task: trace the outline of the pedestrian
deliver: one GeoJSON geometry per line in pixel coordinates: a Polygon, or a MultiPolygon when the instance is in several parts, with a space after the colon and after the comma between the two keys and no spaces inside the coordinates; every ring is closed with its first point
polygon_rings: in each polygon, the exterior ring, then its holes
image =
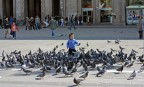
{"type": "Polygon", "coordinates": [[[69,40],[67,42],[67,47],[69,55],[70,55],[74,56],[74,52],[76,52],[76,46],[79,46],[79,44],[77,40],[75,40],[74,35],[74,33],[70,33],[69,36],[69,40]]]}
{"type": "Polygon", "coordinates": [[[26,17],[26,30],[29,30],[29,25],[30,27],[29,21],[30,21],[28,17],[26,17]]]}
{"type": "Polygon", "coordinates": [[[79,25],[82,25],[83,23],[83,19],[81,15],[79,17],[79,25]]]}
{"type": "Polygon", "coordinates": [[[63,28],[64,24],[64,20],[62,16],[61,18],[61,25],[63,28]]]}
{"type": "Polygon", "coordinates": [[[12,16],[11,16],[9,21],[10,23],[10,25],[12,25],[14,21],[12,16]]]}
{"type": "Polygon", "coordinates": [[[5,35],[5,39],[6,38],[8,37],[10,40],[10,30],[11,32],[10,27],[11,26],[9,20],[8,22],[8,18],[6,18],[4,22],[5,35]]]}
{"type": "Polygon", "coordinates": [[[65,25],[68,25],[68,17],[66,17],[65,20],[65,25]]]}
{"type": "Polygon", "coordinates": [[[49,22],[49,28],[51,29],[52,33],[51,32],[53,38],[54,36],[55,38],[55,31],[58,27],[58,24],[56,20],[52,17],[50,21],[49,22]]]}
{"type": "Polygon", "coordinates": [[[73,26],[75,31],[76,29],[74,19],[74,15],[70,16],[70,21],[69,19],[70,25],[70,29],[69,27],[70,31],[73,26]]]}
{"type": "Polygon", "coordinates": [[[78,25],[78,17],[76,15],[74,21],[75,21],[75,25],[78,25]]]}
{"type": "Polygon", "coordinates": [[[39,29],[40,31],[40,18],[37,16],[36,15],[35,22],[36,30],[38,30],[39,29]]]}
{"type": "Polygon", "coordinates": [[[2,19],[0,15],[0,29],[3,29],[2,24],[2,19]]]}
{"type": "Polygon", "coordinates": [[[16,32],[20,30],[18,28],[15,23],[14,21],[13,24],[11,26],[11,34],[13,37],[13,39],[16,39],[16,32]]]}
{"type": "Polygon", "coordinates": [[[143,27],[144,23],[142,16],[137,17],[139,18],[138,25],[138,27],[139,39],[143,39],[143,29],[144,25],[143,27]]]}

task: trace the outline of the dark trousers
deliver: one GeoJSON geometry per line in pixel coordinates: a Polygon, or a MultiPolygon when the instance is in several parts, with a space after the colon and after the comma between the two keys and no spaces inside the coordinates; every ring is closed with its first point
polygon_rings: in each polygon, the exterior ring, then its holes
{"type": "Polygon", "coordinates": [[[143,31],[139,31],[139,39],[143,39],[143,31]]]}
{"type": "Polygon", "coordinates": [[[69,27],[70,31],[73,26],[75,30],[76,28],[74,23],[70,23],[70,29],[69,27]]]}
{"type": "Polygon", "coordinates": [[[69,49],[69,55],[73,55],[74,57],[74,52],[76,52],[76,50],[74,49],[69,49]]]}
{"type": "Polygon", "coordinates": [[[16,38],[16,31],[12,31],[12,34],[13,38],[16,38]]]}

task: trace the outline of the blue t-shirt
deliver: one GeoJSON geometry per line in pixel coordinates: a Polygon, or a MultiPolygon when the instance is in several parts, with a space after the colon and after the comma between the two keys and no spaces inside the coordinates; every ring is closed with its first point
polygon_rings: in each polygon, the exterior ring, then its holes
{"type": "Polygon", "coordinates": [[[68,40],[67,44],[67,48],[71,49],[75,49],[76,45],[77,47],[79,43],[74,39],[72,40],[68,40]]]}

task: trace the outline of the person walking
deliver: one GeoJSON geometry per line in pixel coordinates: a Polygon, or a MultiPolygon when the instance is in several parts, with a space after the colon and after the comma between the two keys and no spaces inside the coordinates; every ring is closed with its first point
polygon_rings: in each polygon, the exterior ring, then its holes
{"type": "Polygon", "coordinates": [[[11,34],[13,37],[13,39],[16,39],[16,32],[20,30],[18,28],[15,23],[14,21],[13,24],[11,26],[11,34]]]}
{"type": "Polygon", "coordinates": [[[70,31],[73,26],[75,31],[76,29],[74,19],[74,15],[73,14],[70,18],[70,29],[69,27],[70,31]]]}
{"type": "Polygon", "coordinates": [[[29,21],[30,21],[28,17],[26,17],[26,30],[29,30],[29,25],[30,27],[29,21]]]}
{"type": "Polygon", "coordinates": [[[74,33],[70,33],[69,36],[69,40],[67,42],[67,47],[69,55],[70,55],[74,56],[74,52],[76,52],[76,46],[79,46],[81,44],[77,42],[79,41],[75,40],[74,35],[74,33]]]}
{"type": "Polygon", "coordinates": [[[143,39],[143,26],[144,28],[143,24],[144,26],[144,21],[142,17],[142,16],[137,17],[139,18],[138,25],[138,27],[139,39],[143,39]]]}
{"type": "Polygon", "coordinates": [[[52,37],[55,37],[55,29],[59,28],[58,27],[58,24],[56,20],[52,17],[50,21],[49,22],[49,28],[51,29],[52,33],[51,32],[52,37]]]}
{"type": "Polygon", "coordinates": [[[6,37],[10,38],[10,30],[11,32],[10,27],[11,26],[9,20],[8,22],[8,18],[6,18],[4,22],[5,35],[5,38],[8,38],[6,37]]]}
{"type": "Polygon", "coordinates": [[[37,16],[36,15],[35,22],[36,30],[38,30],[39,29],[40,31],[40,18],[37,16]]]}

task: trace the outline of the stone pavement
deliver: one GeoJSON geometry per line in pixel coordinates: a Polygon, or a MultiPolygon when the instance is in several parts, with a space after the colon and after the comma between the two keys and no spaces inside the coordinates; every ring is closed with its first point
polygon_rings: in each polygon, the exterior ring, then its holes
{"type": "MultiPolygon", "coordinates": [[[[79,72],[77,73],[72,77],[64,78],[63,76],[65,75],[61,74],[53,77],[51,73],[47,73],[46,77],[44,79],[40,80],[35,80],[35,77],[39,74],[39,70],[37,69],[32,69],[33,73],[33,74],[29,76],[25,76],[23,72],[18,69],[13,68],[13,69],[6,70],[4,69],[0,69],[0,87],[74,87],[75,84],[73,82],[73,77],[79,77],[82,74],[79,72]]],[[[140,64],[136,62],[132,68],[125,68],[123,73],[121,74],[114,74],[115,70],[108,70],[106,74],[102,77],[95,77],[96,71],[90,71],[90,73],[87,79],[81,83],[82,84],[77,87],[144,87],[144,73],[139,73],[134,80],[128,81],[127,78],[129,77],[130,73],[134,70],[138,71],[141,65],[142,64],[140,64]]],[[[41,49],[45,51],[49,51],[53,49],[54,46],[59,45],[62,43],[65,43],[66,45],[66,40],[22,40],[12,41],[4,40],[0,40],[0,54],[4,49],[6,53],[10,53],[11,51],[18,50],[18,51],[21,50],[23,55],[24,54],[28,53],[31,49],[33,53],[34,52],[40,47],[41,49]]],[[[83,44],[79,47],[85,47],[87,42],[89,42],[90,47],[86,47],[86,50],[88,50],[92,48],[95,49],[97,48],[101,50],[105,50],[108,52],[110,52],[110,48],[112,48],[116,50],[119,50],[119,46],[126,48],[126,50],[124,50],[124,52],[129,54],[130,53],[132,49],[134,49],[139,52],[137,55],[138,56],[142,55],[144,52],[144,50],[143,49],[139,49],[144,45],[142,40],[122,40],[120,44],[118,44],[120,45],[114,43],[114,40],[111,41],[113,42],[109,44],[108,45],[106,40],[79,40],[80,44],[81,43],[83,44]]],[[[66,49],[66,48],[65,44],[64,46],[59,46],[59,50],[62,49],[66,49]]],[[[116,67],[117,69],[117,66],[121,66],[120,65],[116,65],[116,67]]]]}
{"type": "MultiPolygon", "coordinates": [[[[93,27],[94,28],[88,27],[78,27],[77,30],[71,30],[71,31],[66,28],[58,28],[56,31],[57,36],[60,36],[61,34],[65,35],[61,37],[57,37],[53,38],[51,36],[51,30],[47,28],[42,30],[34,31],[35,30],[29,31],[25,31],[25,27],[24,26],[20,27],[22,26],[18,27],[20,28],[20,32],[17,32],[17,40],[66,40],[69,33],[75,33],[76,39],[81,40],[105,40],[109,39],[112,40],[118,39],[127,40],[138,40],[138,32],[136,28],[137,27],[122,27],[124,28],[120,27],[97,27],[99,28],[93,27]]],[[[0,40],[5,40],[4,37],[5,30],[0,29],[0,40]]]]}

